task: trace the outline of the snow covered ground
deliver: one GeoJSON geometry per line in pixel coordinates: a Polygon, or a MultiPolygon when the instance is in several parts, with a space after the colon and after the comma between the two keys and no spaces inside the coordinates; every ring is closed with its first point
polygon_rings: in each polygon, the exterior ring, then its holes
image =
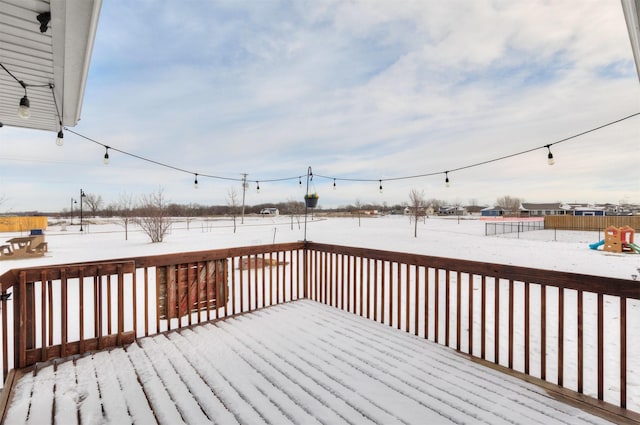
{"type": "MultiPolygon", "coordinates": [[[[640,273],[640,254],[614,254],[589,249],[589,244],[600,240],[603,236],[597,232],[548,231],[544,230],[496,236],[485,236],[485,222],[478,219],[430,218],[419,222],[417,239],[413,235],[413,227],[407,216],[388,216],[384,217],[322,218],[307,222],[307,239],[311,241],[439,256],[620,278],[630,280],[640,273]]],[[[177,221],[162,244],[150,244],[145,234],[134,228],[129,228],[129,240],[125,240],[124,231],[115,221],[89,219],[84,225],[84,232],[79,232],[78,225],[68,226],[53,225],[45,232],[50,251],[45,257],[22,260],[0,261],[0,274],[12,268],[25,267],[36,265],[89,261],[250,245],[277,243],[302,240],[304,236],[304,218],[299,222],[289,217],[247,217],[234,234],[231,220],[219,218],[206,220],[177,221]]],[[[632,362],[628,364],[629,407],[636,410],[640,407],[640,387],[638,366],[632,362]]],[[[628,315],[635,317],[640,314],[640,303],[632,300],[629,304],[628,315]]],[[[615,373],[607,383],[607,390],[618,392],[615,373]]],[[[629,347],[635,353],[640,351],[640,347],[630,338],[629,347]]],[[[616,361],[605,365],[605,370],[616,370],[616,361]]],[[[565,365],[567,372],[576,368],[574,361],[565,365]]],[[[615,339],[617,333],[608,331],[607,336],[615,339]]],[[[573,329],[575,324],[566,322],[567,329],[573,329]]],[[[5,233],[6,240],[18,235],[5,233]]],[[[637,318],[628,322],[632,327],[637,318]]]]}
{"type": "MultiPolygon", "coordinates": [[[[308,219],[307,228],[307,240],[318,242],[364,247],[489,262],[628,279],[640,274],[640,254],[617,254],[591,250],[587,245],[603,238],[598,232],[584,232],[544,230],[496,236],[485,236],[485,222],[479,219],[429,218],[419,223],[417,239],[413,237],[413,226],[405,216],[386,216],[382,217],[308,219]]],[[[144,233],[130,226],[129,240],[125,240],[124,229],[115,221],[88,219],[80,233],[77,222],[63,230],[60,225],[52,226],[45,232],[50,251],[45,257],[22,260],[0,261],[0,274],[11,268],[45,264],[54,264],[147,255],[295,241],[304,239],[304,217],[298,222],[286,216],[273,217],[247,217],[234,234],[231,219],[216,218],[207,220],[177,221],[163,243],[151,244],[144,233]]],[[[8,233],[0,236],[6,239],[20,235],[8,233]]]]}

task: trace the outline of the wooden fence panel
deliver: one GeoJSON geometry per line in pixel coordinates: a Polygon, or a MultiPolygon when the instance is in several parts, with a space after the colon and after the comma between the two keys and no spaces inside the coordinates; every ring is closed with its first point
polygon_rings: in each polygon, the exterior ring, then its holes
{"type": "Polygon", "coordinates": [[[212,305],[215,309],[227,303],[223,293],[216,294],[215,288],[219,288],[220,292],[225,286],[222,281],[226,276],[226,260],[212,260],[205,262],[158,267],[156,271],[158,302],[158,314],[162,320],[181,317],[203,310],[208,310],[212,305]],[[214,282],[207,289],[206,282],[214,282]]]}
{"type": "Polygon", "coordinates": [[[551,229],[572,230],[585,231],[594,231],[603,230],[610,226],[620,227],[627,226],[632,227],[636,232],[640,231],[640,216],[574,216],[567,215],[563,216],[544,216],[544,229],[551,229]]]}

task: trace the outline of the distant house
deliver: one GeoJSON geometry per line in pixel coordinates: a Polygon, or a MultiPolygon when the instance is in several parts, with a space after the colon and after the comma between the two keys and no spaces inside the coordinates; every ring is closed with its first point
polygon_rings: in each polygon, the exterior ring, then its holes
{"type": "Polygon", "coordinates": [[[466,211],[464,207],[460,206],[443,206],[445,207],[440,207],[438,210],[438,215],[443,216],[460,216],[465,215],[466,211]]]}
{"type": "Polygon", "coordinates": [[[612,215],[617,216],[621,215],[624,216],[637,214],[639,209],[637,205],[636,206],[627,204],[625,205],[619,204],[621,205],[608,203],[603,205],[598,205],[595,207],[603,207],[605,211],[605,215],[610,216],[612,215]]]}
{"type": "MultiPolygon", "coordinates": [[[[432,207],[428,207],[426,208],[420,208],[420,216],[426,216],[424,215],[428,216],[436,214],[432,207]]],[[[404,207],[403,214],[406,215],[413,215],[413,208],[411,207],[404,207]]]]}
{"type": "Polygon", "coordinates": [[[606,212],[604,207],[590,207],[586,206],[588,207],[575,207],[573,210],[573,215],[578,216],[605,216],[606,212]]]}
{"type": "Polygon", "coordinates": [[[521,216],[537,217],[555,215],[566,215],[568,212],[568,208],[560,203],[522,203],[520,211],[521,216]]]}
{"type": "Polygon", "coordinates": [[[614,209],[611,204],[601,205],[597,205],[586,203],[571,203],[567,205],[570,210],[569,214],[577,216],[596,216],[615,215],[613,212],[614,209]]]}
{"type": "MultiPolygon", "coordinates": [[[[425,215],[427,216],[431,216],[435,214],[434,208],[430,206],[426,208],[422,208],[420,214],[421,216],[425,215]]],[[[406,215],[412,215],[413,213],[413,208],[408,206],[404,208],[403,213],[406,215]]]]}
{"type": "Polygon", "coordinates": [[[499,207],[488,207],[483,209],[480,212],[482,217],[497,217],[504,216],[505,210],[499,207]]]}
{"type": "Polygon", "coordinates": [[[477,215],[481,213],[482,210],[486,208],[485,206],[474,205],[470,205],[464,207],[468,214],[477,215]]]}

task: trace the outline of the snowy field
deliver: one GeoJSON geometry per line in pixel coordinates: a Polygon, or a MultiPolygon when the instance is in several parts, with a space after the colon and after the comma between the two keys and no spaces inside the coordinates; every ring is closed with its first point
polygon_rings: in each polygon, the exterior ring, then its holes
{"type": "MultiPolygon", "coordinates": [[[[413,225],[406,216],[377,217],[309,219],[307,225],[307,241],[364,247],[504,264],[628,279],[639,274],[640,254],[618,254],[591,250],[587,245],[603,238],[599,232],[582,232],[545,230],[485,237],[485,222],[479,219],[429,218],[419,223],[417,239],[413,237],[413,225]]],[[[129,240],[125,240],[124,228],[115,221],[88,219],[80,233],[77,222],[72,226],[51,225],[46,232],[49,251],[45,257],[31,259],[0,261],[0,274],[12,268],[46,264],[55,264],[220,248],[296,241],[304,239],[304,217],[299,222],[287,216],[274,217],[245,217],[245,224],[239,224],[234,234],[231,219],[218,218],[205,220],[176,221],[162,244],[151,244],[147,236],[131,225],[129,231],[129,240]]],[[[0,236],[5,239],[21,235],[7,233],[0,236]]]]}

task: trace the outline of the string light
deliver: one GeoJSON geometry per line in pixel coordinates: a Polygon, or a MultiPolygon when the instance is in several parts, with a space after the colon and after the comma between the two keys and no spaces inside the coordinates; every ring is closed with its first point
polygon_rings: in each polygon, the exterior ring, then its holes
{"type": "MultiPolygon", "coordinates": [[[[20,100],[18,110],[18,116],[24,119],[28,119],[30,116],[30,103],[27,91],[27,87],[43,88],[48,87],[51,91],[56,110],[59,126],[57,134],[56,144],[61,147],[64,143],[64,137],[62,119],[55,94],[54,87],[55,87],[53,83],[41,84],[35,85],[26,83],[18,78],[1,63],[0,62],[0,67],[24,89],[24,95],[20,100]]],[[[47,25],[50,19],[50,14],[48,11],[38,15],[38,19],[41,23],[41,32],[45,32],[47,28],[47,25]]]]}
{"type": "MultiPolygon", "coordinates": [[[[445,173],[445,184],[449,183],[448,173],[476,167],[522,155],[541,149],[547,148],[549,164],[555,163],[549,147],[553,145],[568,141],[584,135],[624,121],[640,115],[640,111],[632,114],[568,137],[545,145],[532,148],[488,160],[467,165],[445,171],[436,171],[428,173],[387,178],[386,181],[397,180],[404,180],[420,178],[437,175],[445,173]]],[[[140,156],[135,154],[111,147],[113,149],[123,154],[151,163],[178,171],[193,174],[193,172],[188,170],[140,156]]],[[[320,178],[333,179],[335,184],[339,180],[343,181],[360,182],[371,182],[376,180],[369,178],[337,178],[333,176],[316,175],[320,178]]],[[[83,135],[70,129],[65,127],[64,130],[92,142],[106,147],[105,144],[83,135]]],[[[302,187],[301,176],[295,176],[264,180],[262,181],[272,182],[292,180],[298,177],[299,186],[302,187]]],[[[216,179],[232,181],[242,181],[242,179],[221,176],[208,174],[199,174],[203,176],[216,179]]],[[[379,181],[379,188],[382,189],[381,179],[379,181]]],[[[257,180],[257,189],[259,192],[259,183],[257,180]]],[[[307,176],[312,180],[313,174],[307,176]]],[[[0,62],[0,67],[6,69],[0,62]]]]}
{"type": "Polygon", "coordinates": [[[54,89],[54,84],[50,83],[49,87],[51,91],[54,103],[59,124],[59,130],[57,134],[56,143],[57,146],[63,146],[64,142],[64,137],[62,120],[58,106],[56,97],[54,89]]]}
{"type": "Polygon", "coordinates": [[[21,98],[19,105],[18,112],[18,116],[24,119],[28,119],[30,116],[30,104],[29,100],[27,96],[27,92],[26,85],[23,81],[19,81],[20,85],[23,87],[24,91],[24,97],[21,98]]]}
{"type": "Polygon", "coordinates": [[[257,186],[256,189],[257,193],[261,192],[260,191],[260,188],[259,181],[256,181],[257,186]]]}
{"type": "Polygon", "coordinates": [[[64,134],[62,130],[63,129],[60,129],[57,134],[56,143],[57,146],[63,146],[64,142],[64,134]]]}
{"type": "MultiPolygon", "coordinates": [[[[18,78],[1,63],[0,62],[0,67],[23,88],[24,94],[19,103],[18,112],[18,116],[24,119],[28,119],[30,116],[30,103],[27,92],[27,87],[36,87],[41,88],[48,87],[50,88],[55,106],[59,124],[59,130],[57,136],[56,143],[59,147],[63,145],[63,139],[64,135],[62,131],[62,120],[55,95],[54,87],[53,83],[35,85],[33,84],[28,84],[18,78]]],[[[38,19],[41,23],[41,32],[46,31],[47,25],[50,19],[50,12],[45,12],[38,15],[38,19]]]]}
{"type": "Polygon", "coordinates": [[[108,149],[109,151],[109,146],[105,146],[105,152],[103,161],[104,165],[108,165],[110,160],[109,161],[109,156],[108,149]]]}
{"type": "Polygon", "coordinates": [[[333,181],[333,190],[336,190],[336,178],[334,178],[333,181]]]}
{"type": "Polygon", "coordinates": [[[51,84],[37,85],[33,85],[25,83],[24,81],[19,79],[2,64],[0,62],[0,67],[21,86],[24,91],[24,95],[21,99],[19,103],[18,112],[17,110],[18,116],[24,119],[28,119],[30,116],[30,102],[28,98],[27,91],[27,87],[44,87],[51,86],[51,84]]]}
{"type": "Polygon", "coordinates": [[[445,187],[449,188],[450,186],[450,181],[448,176],[448,172],[450,171],[445,171],[445,187]]]}
{"type": "Polygon", "coordinates": [[[195,173],[194,186],[195,189],[198,189],[199,186],[198,181],[198,175],[199,174],[195,173]]]}
{"type": "Polygon", "coordinates": [[[548,150],[548,157],[547,155],[548,161],[547,159],[548,165],[550,165],[551,166],[555,164],[555,160],[551,151],[550,148],[551,145],[550,144],[545,146],[548,150]]]}
{"type": "Polygon", "coordinates": [[[383,189],[382,182],[383,181],[379,180],[379,193],[383,193],[383,189]]]}

